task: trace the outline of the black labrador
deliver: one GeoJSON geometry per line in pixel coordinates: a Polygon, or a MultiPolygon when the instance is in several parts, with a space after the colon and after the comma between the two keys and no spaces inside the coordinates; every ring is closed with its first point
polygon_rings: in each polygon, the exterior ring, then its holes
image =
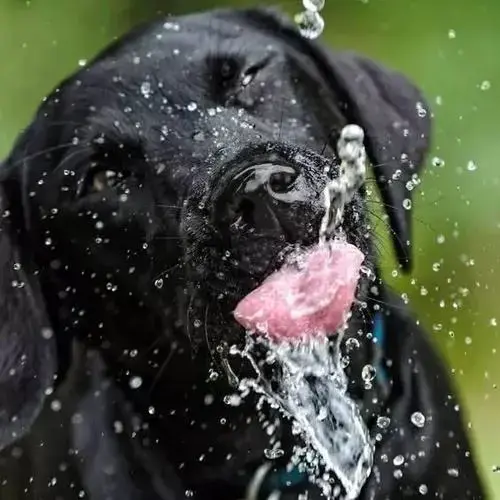
{"type": "MultiPolygon", "coordinates": [[[[339,172],[335,144],[343,125],[356,122],[365,129],[367,150],[390,224],[398,260],[406,271],[411,265],[409,200],[429,144],[430,114],[419,91],[401,75],[357,54],[326,51],[321,45],[303,38],[291,23],[272,11],[257,10],[222,10],[153,22],[127,35],[65,81],[44,100],[33,122],[21,135],[1,169],[0,306],[0,498],[4,500],[128,500],[318,498],[322,495],[303,470],[287,467],[296,438],[288,422],[263,408],[283,449],[283,457],[266,454],[270,439],[251,397],[237,406],[226,403],[233,390],[227,375],[246,371],[242,363],[227,371],[228,346],[242,343],[245,333],[231,317],[236,303],[281,264],[287,249],[315,244],[323,211],[321,193],[329,177],[339,172]]],[[[349,352],[349,387],[377,444],[374,467],[360,499],[438,498],[445,499],[485,499],[448,374],[416,322],[379,279],[366,202],[369,182],[345,210],[347,238],[367,255],[366,266],[345,339],[357,338],[359,346],[349,352]],[[376,367],[376,378],[366,388],[360,372],[367,363],[376,367]]],[[[331,497],[344,495],[337,485],[331,497]]]]}

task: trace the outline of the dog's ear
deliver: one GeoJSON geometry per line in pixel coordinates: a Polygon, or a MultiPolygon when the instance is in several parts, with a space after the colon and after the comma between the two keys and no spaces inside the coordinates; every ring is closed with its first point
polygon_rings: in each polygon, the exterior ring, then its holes
{"type": "MultiPolygon", "coordinates": [[[[48,317],[38,278],[31,259],[29,246],[26,242],[17,212],[8,201],[6,182],[2,181],[0,185],[0,451],[22,437],[30,428],[42,408],[45,398],[53,385],[56,372],[56,344],[48,317]]],[[[0,172],[4,173],[5,166],[0,165],[0,172]]]]}
{"type": "Polygon", "coordinates": [[[418,173],[423,165],[430,141],[430,112],[420,91],[402,75],[368,59],[353,53],[338,53],[330,54],[320,47],[317,51],[320,56],[317,62],[322,64],[322,73],[340,99],[344,114],[349,122],[356,123],[365,129],[365,144],[368,156],[373,165],[374,173],[384,206],[389,218],[393,241],[398,261],[405,271],[411,270],[412,262],[411,235],[412,190],[418,182],[418,173]]]}
{"type": "MultiPolygon", "coordinates": [[[[377,63],[354,53],[328,51],[320,44],[302,37],[290,19],[273,9],[251,9],[237,14],[244,22],[281,39],[296,60],[302,60],[309,77],[320,79],[319,84],[331,90],[332,103],[323,103],[322,110],[339,108],[348,122],[360,125],[365,131],[365,146],[374,170],[376,181],[388,216],[397,258],[404,270],[409,271],[412,263],[411,240],[411,196],[415,178],[423,164],[430,143],[430,112],[420,91],[404,76],[377,63]]],[[[331,127],[338,123],[338,116],[332,117],[331,127]]],[[[317,88],[311,85],[311,92],[318,92],[317,88]]]]}

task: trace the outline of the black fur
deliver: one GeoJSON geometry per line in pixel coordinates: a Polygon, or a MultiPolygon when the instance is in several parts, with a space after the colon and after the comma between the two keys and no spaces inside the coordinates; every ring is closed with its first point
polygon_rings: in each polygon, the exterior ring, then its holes
{"type": "MultiPolygon", "coordinates": [[[[225,344],[241,343],[244,335],[230,315],[236,303],[280,264],[280,256],[296,243],[306,246],[315,242],[322,211],[320,195],[328,175],[336,175],[335,143],[342,126],[355,121],[365,129],[367,148],[393,233],[396,254],[403,269],[411,268],[410,215],[402,201],[412,196],[405,186],[421,168],[429,140],[429,113],[420,92],[402,76],[354,53],[332,53],[300,36],[292,25],[275,13],[261,10],[224,10],[150,23],[115,43],[90,64],[61,84],[43,103],[30,127],[22,134],[1,169],[0,296],[0,499],[5,500],[46,500],[88,498],[92,500],[173,500],[191,496],[204,500],[240,500],[256,468],[264,462],[268,438],[255,415],[255,400],[234,408],[223,403],[223,397],[232,391],[221,367],[225,344]],[[239,175],[252,166],[271,162],[293,175],[294,184],[274,176],[280,196],[266,198],[273,216],[262,213],[255,194],[241,194],[239,175]],[[248,227],[236,231],[231,225],[238,216],[248,227]],[[116,174],[109,186],[104,171],[116,174]]],[[[373,435],[380,433],[374,470],[360,498],[367,499],[421,498],[425,488],[428,497],[447,499],[484,498],[448,376],[419,327],[381,282],[364,277],[346,338],[357,335],[362,346],[350,356],[351,395],[357,399],[373,435]],[[369,336],[374,313],[384,316],[386,336],[381,362],[390,378],[363,389],[359,371],[378,354],[369,336]],[[419,429],[409,421],[415,410],[426,414],[426,425],[419,429]],[[386,429],[376,427],[377,415],[390,415],[392,424],[386,429]],[[406,458],[399,477],[393,459],[399,454],[406,458]]],[[[364,191],[347,207],[345,227],[349,239],[366,254],[368,268],[377,269],[364,191]]],[[[290,499],[307,489],[310,500],[320,495],[315,486],[306,483],[282,492],[282,499],[290,499]]],[[[286,422],[278,428],[287,452],[295,441],[286,422]]]]}

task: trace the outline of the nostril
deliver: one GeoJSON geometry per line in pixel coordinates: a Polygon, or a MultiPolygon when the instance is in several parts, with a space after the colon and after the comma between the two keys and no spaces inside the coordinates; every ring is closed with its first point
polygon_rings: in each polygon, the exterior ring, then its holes
{"type": "Polygon", "coordinates": [[[228,230],[234,235],[245,233],[257,235],[282,236],[282,228],[273,208],[269,204],[264,197],[253,194],[237,196],[225,204],[220,206],[217,219],[218,224],[222,231],[228,230]]]}
{"type": "Polygon", "coordinates": [[[296,202],[305,202],[308,195],[307,191],[301,188],[300,173],[297,169],[287,165],[279,165],[271,163],[265,163],[248,166],[226,181],[216,195],[214,206],[214,223],[224,232],[243,232],[258,235],[284,238],[284,228],[281,221],[287,218],[291,205],[296,202]]]}
{"type": "Polygon", "coordinates": [[[282,194],[289,192],[293,187],[296,180],[299,174],[293,169],[288,170],[284,170],[271,173],[269,180],[269,187],[272,192],[282,194]]]}
{"type": "Polygon", "coordinates": [[[234,207],[231,211],[231,215],[233,220],[231,226],[236,229],[249,228],[255,228],[256,221],[255,218],[255,202],[247,197],[244,197],[237,202],[234,207]]]}

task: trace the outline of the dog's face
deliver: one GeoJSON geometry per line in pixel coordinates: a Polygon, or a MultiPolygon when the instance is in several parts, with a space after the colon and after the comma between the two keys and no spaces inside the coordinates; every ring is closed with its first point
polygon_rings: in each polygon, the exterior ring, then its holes
{"type": "MultiPolygon", "coordinates": [[[[272,13],[258,11],[222,11],[151,24],[114,45],[49,96],[3,166],[2,295],[10,294],[11,302],[1,305],[2,333],[0,337],[0,446],[5,446],[24,433],[38,413],[46,391],[68,357],[70,341],[75,337],[101,349],[118,374],[136,373],[145,378],[172,377],[190,384],[205,380],[207,364],[197,362],[198,375],[174,362],[175,370],[164,371],[165,352],[173,354],[184,339],[207,359],[224,342],[233,342],[244,335],[230,315],[236,303],[280,265],[289,250],[315,243],[323,210],[321,194],[328,179],[339,174],[334,146],[341,128],[351,121],[363,126],[367,135],[367,148],[395,236],[397,254],[403,266],[409,263],[409,218],[402,201],[410,196],[405,186],[418,169],[427,145],[428,122],[420,95],[405,79],[355,55],[329,55],[316,45],[302,39],[294,29],[272,13]],[[17,392],[28,381],[28,390],[17,392]]],[[[348,239],[365,253],[367,266],[375,267],[363,192],[346,208],[345,227],[348,239]]],[[[362,282],[360,294],[368,289],[362,282]]]]}

